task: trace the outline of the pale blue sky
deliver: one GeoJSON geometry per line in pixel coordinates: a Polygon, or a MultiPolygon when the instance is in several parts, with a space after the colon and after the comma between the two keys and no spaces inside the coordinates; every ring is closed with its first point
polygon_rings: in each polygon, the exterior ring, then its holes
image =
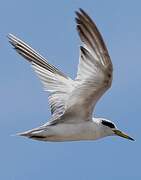
{"type": "Polygon", "coordinates": [[[141,8],[141,1],[137,0],[133,1],[123,0],[114,1],[110,0],[105,1],[101,0],[89,0],[85,1],[75,0],[68,1],[64,0],[58,1],[37,1],[1,0],[0,7],[0,80],[1,84],[0,93],[0,106],[1,110],[0,117],[0,180],[43,180],[45,179],[54,180],[58,179],[63,180],[72,180],[76,179],[85,180],[92,180],[90,179],[100,180],[104,179],[113,180],[126,179],[131,180],[135,179],[137,180],[141,179],[141,114],[141,103],[140,99],[141,85],[141,8]],[[43,92],[41,84],[30,67],[30,65],[11,48],[6,37],[8,33],[12,33],[19,37],[29,44],[43,55],[48,58],[49,62],[55,65],[60,69],[72,77],[76,75],[76,69],[78,62],[80,40],[79,39],[75,28],[74,11],[82,7],[95,21],[103,35],[109,50],[114,66],[114,77],[112,89],[98,102],[95,112],[96,116],[108,118],[114,121],[118,127],[133,136],[137,140],[133,142],[116,137],[109,137],[102,140],[88,142],[46,143],[25,139],[21,137],[11,136],[11,134],[33,128],[47,121],[50,117],[50,110],[48,104],[46,92],[43,92]]]}

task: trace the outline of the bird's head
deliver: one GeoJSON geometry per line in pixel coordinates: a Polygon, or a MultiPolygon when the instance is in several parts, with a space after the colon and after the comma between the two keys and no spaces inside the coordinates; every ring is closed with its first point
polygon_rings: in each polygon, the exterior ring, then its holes
{"type": "Polygon", "coordinates": [[[100,123],[102,128],[105,133],[105,134],[110,135],[114,135],[122,137],[133,141],[135,140],[129,136],[125,133],[118,129],[114,123],[106,119],[100,119],[99,122],[100,123]]]}

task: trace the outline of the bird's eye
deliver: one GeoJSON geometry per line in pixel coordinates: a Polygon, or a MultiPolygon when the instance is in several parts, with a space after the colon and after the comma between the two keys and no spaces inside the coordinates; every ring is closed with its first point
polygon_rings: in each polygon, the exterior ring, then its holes
{"type": "Polygon", "coordinates": [[[102,124],[111,128],[115,128],[115,125],[113,123],[103,120],[102,119],[102,124]]]}

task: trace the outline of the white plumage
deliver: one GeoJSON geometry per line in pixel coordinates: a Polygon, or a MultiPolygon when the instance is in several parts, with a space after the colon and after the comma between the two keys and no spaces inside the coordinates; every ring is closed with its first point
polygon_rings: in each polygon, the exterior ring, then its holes
{"type": "Polygon", "coordinates": [[[42,126],[19,134],[20,135],[38,140],[49,141],[63,141],[86,140],[93,140],[101,138],[106,136],[113,135],[118,135],[128,139],[133,140],[132,138],[118,130],[114,124],[110,121],[102,118],[92,118],[93,110],[96,104],[99,99],[111,85],[112,81],[113,72],[113,68],[112,63],[105,44],[102,37],[95,24],[87,14],[82,9],[76,12],[77,18],[76,16],[77,29],[81,40],[84,46],[80,46],[80,53],[78,69],[76,78],[73,80],[69,77],[63,74],[62,72],[52,65],[49,64],[48,61],[33,49],[21,40],[11,34],[8,35],[9,40],[19,54],[26,58],[31,64],[33,69],[34,69],[42,83],[45,91],[49,91],[49,103],[51,108],[52,116],[51,120],[42,126]]]}

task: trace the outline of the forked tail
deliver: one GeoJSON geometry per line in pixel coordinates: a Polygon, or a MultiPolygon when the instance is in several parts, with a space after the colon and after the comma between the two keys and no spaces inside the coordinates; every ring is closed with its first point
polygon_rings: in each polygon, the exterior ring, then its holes
{"type": "Polygon", "coordinates": [[[39,128],[32,129],[24,132],[18,133],[15,135],[22,136],[33,139],[43,141],[45,141],[46,137],[43,132],[44,132],[44,127],[37,127],[39,128]]]}

